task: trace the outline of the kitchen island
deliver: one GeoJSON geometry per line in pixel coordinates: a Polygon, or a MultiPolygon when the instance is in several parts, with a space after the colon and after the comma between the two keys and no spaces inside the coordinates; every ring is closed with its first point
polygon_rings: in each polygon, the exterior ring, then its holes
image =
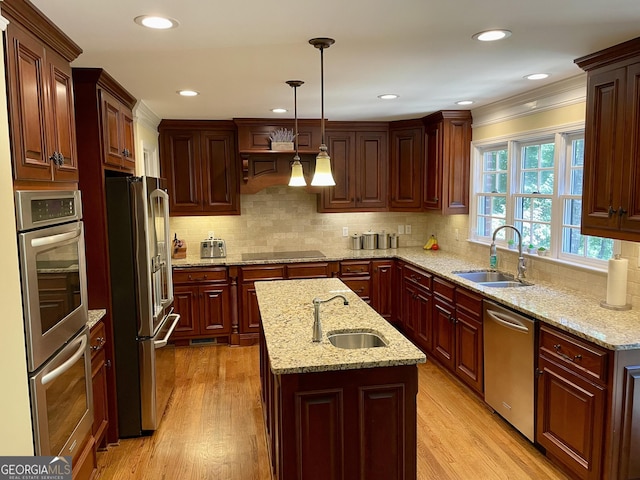
{"type": "Polygon", "coordinates": [[[278,480],[383,479],[416,479],[416,422],[417,364],[426,361],[425,355],[381,317],[337,278],[322,279],[255,282],[262,322],[261,349],[261,378],[266,427],[273,469],[278,480]],[[370,348],[346,349],[333,346],[327,337],[331,334],[345,332],[376,332],[387,346],[370,348]],[[323,333],[319,342],[312,341],[314,314],[313,298],[327,299],[338,294],[346,296],[349,306],[338,300],[320,305],[323,333]]]}

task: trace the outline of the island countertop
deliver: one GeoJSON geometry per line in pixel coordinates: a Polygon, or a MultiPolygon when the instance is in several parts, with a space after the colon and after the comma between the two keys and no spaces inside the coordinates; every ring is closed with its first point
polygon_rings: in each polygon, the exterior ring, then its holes
{"type": "Polygon", "coordinates": [[[337,278],[323,279],[263,281],[255,284],[271,371],[276,375],[408,365],[423,363],[427,360],[424,354],[337,278]],[[328,333],[345,331],[378,332],[387,343],[386,347],[359,349],[345,349],[334,347],[327,338],[328,333]],[[343,293],[350,303],[346,306],[338,299],[320,306],[323,335],[321,342],[312,342],[314,311],[312,301],[316,296],[325,299],[343,293]]]}

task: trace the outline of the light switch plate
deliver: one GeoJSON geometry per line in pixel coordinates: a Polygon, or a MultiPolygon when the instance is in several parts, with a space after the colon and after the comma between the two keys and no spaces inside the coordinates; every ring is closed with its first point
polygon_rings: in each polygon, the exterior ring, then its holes
{"type": "Polygon", "coordinates": [[[406,224],[408,225],[405,225],[405,233],[407,234],[411,234],[412,230],[412,228],[410,224],[406,224]]]}
{"type": "Polygon", "coordinates": [[[398,225],[398,234],[401,235],[405,233],[405,230],[404,225],[398,225]]]}
{"type": "Polygon", "coordinates": [[[342,230],[342,235],[343,237],[347,237],[349,235],[348,231],[348,227],[343,227],[342,230]]]}

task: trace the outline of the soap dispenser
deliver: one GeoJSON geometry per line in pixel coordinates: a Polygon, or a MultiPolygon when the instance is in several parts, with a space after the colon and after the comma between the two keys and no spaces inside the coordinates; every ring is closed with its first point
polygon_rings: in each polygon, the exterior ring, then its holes
{"type": "Polygon", "coordinates": [[[492,242],[490,248],[490,268],[495,270],[496,268],[497,270],[497,251],[496,246],[494,242],[492,242]]]}

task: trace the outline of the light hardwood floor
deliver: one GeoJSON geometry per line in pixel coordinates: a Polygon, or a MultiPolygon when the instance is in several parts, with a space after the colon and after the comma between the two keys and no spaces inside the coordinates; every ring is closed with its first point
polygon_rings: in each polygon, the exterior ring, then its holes
{"type": "MultiPolygon", "coordinates": [[[[257,347],[198,346],[176,348],[177,377],[175,390],[160,427],[152,436],[121,440],[120,444],[98,454],[98,480],[164,479],[173,480],[271,480],[262,417],[257,347]]],[[[568,478],[547,461],[528,441],[475,398],[447,373],[429,361],[419,367],[418,424],[418,480],[500,479],[519,480],[559,480],[568,478]]]]}

